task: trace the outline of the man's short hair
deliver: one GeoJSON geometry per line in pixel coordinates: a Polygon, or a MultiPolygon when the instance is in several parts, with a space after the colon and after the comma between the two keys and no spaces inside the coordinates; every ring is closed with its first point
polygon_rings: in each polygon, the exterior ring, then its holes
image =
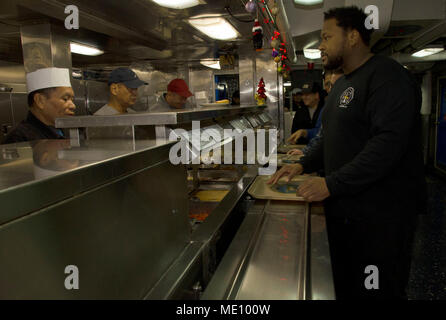
{"type": "Polygon", "coordinates": [[[328,20],[333,18],[337,20],[337,25],[345,30],[345,31],[354,30],[358,31],[365,45],[369,46],[372,32],[373,34],[373,29],[367,29],[365,26],[365,21],[367,17],[363,10],[355,6],[345,7],[334,8],[324,13],[324,20],[328,20]]]}
{"type": "Polygon", "coordinates": [[[50,96],[51,92],[55,90],[56,88],[57,87],[53,87],[51,88],[47,88],[36,90],[28,94],[28,106],[30,107],[32,106],[34,102],[34,98],[35,94],[40,93],[40,94],[44,94],[47,98],[50,96]]]}

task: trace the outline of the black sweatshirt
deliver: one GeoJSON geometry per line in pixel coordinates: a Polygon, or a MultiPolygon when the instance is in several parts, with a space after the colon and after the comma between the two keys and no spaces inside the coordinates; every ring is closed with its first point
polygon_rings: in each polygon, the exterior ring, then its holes
{"type": "Polygon", "coordinates": [[[29,111],[26,119],[19,124],[6,136],[2,142],[2,144],[16,143],[19,142],[30,141],[44,139],[64,139],[62,130],[57,129],[51,126],[47,126],[34,116],[34,114],[30,111],[29,111]]]}
{"type": "Polygon", "coordinates": [[[326,174],[326,183],[331,195],[326,202],[327,213],[338,217],[354,219],[362,221],[379,219],[396,220],[424,210],[426,191],[425,187],[420,126],[421,91],[410,73],[394,60],[381,56],[374,56],[353,72],[338,79],[327,98],[322,119],[323,137],[317,146],[301,160],[306,173],[313,172],[323,168],[326,174]]]}
{"type": "MultiPolygon", "coordinates": [[[[313,117],[311,117],[307,105],[306,107],[303,103],[297,106],[295,115],[294,116],[292,126],[292,133],[293,133],[300,129],[311,129],[315,128],[320,112],[323,110],[324,105],[324,101],[325,95],[323,98],[321,95],[317,108],[314,113],[313,117]]],[[[297,144],[308,144],[308,139],[302,137],[298,139],[297,144]]]]}

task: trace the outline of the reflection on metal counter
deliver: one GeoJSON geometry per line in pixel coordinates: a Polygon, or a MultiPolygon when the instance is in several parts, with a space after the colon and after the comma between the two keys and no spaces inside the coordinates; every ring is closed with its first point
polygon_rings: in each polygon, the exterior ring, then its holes
{"type": "Polygon", "coordinates": [[[0,217],[0,288],[0,297],[6,299],[149,299],[192,298],[197,295],[193,288],[205,287],[248,209],[243,197],[256,174],[256,168],[221,170],[230,173],[228,181],[222,181],[214,170],[211,174],[199,173],[203,180],[194,193],[188,195],[186,166],[174,166],[167,160],[171,144],[158,144],[154,141],[105,140],[85,141],[78,147],[71,146],[68,140],[43,140],[36,142],[1,146],[0,177],[0,199],[2,206],[0,217]],[[76,265],[80,274],[80,290],[65,290],[64,285],[64,270],[67,265],[76,265]],[[200,209],[211,203],[207,216],[193,226],[194,217],[189,216],[194,210],[192,203],[200,209]],[[212,184],[208,178],[221,180],[212,184]]]}
{"type": "Polygon", "coordinates": [[[277,300],[299,300],[324,299],[329,300],[335,298],[331,269],[331,265],[325,227],[325,219],[323,215],[313,213],[308,203],[283,201],[263,200],[257,200],[249,211],[204,293],[201,299],[222,300],[262,300],[266,299],[277,300]]]}
{"type": "MultiPolygon", "coordinates": [[[[116,141],[108,145],[95,144],[74,148],[51,140],[40,141],[36,144],[24,143],[7,146],[8,150],[15,148],[19,157],[2,159],[0,166],[1,185],[0,200],[2,207],[0,218],[0,296],[3,299],[139,299],[143,297],[186,247],[190,239],[186,177],[186,172],[183,166],[174,166],[167,160],[170,144],[158,145],[153,141],[141,141],[136,146],[116,141]],[[66,290],[64,286],[64,270],[67,265],[76,265],[80,274],[80,290],[66,290]],[[4,175],[5,171],[14,175],[4,175]]],[[[13,154],[2,147],[2,155],[13,154]]]]}

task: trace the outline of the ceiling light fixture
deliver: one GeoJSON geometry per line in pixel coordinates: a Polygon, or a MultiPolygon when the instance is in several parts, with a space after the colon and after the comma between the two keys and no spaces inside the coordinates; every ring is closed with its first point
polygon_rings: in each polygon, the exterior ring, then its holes
{"type": "Polygon", "coordinates": [[[96,56],[104,54],[104,51],[101,50],[95,47],[90,46],[73,42],[70,42],[70,48],[72,53],[80,54],[83,55],[96,56]]]}
{"type": "Polygon", "coordinates": [[[196,6],[200,4],[206,4],[206,2],[202,0],[151,0],[161,6],[174,9],[183,9],[192,7],[196,6]]]}
{"type": "Polygon", "coordinates": [[[291,87],[292,85],[292,83],[290,82],[285,82],[284,85],[286,87],[291,87]]]}
{"type": "Polygon", "coordinates": [[[218,60],[213,60],[203,59],[199,62],[203,65],[210,68],[217,69],[221,69],[220,65],[220,61],[218,60]]]}
{"type": "Polygon", "coordinates": [[[418,51],[412,54],[412,56],[420,58],[436,54],[445,50],[443,46],[437,46],[435,47],[429,47],[418,51]]]}
{"type": "Polygon", "coordinates": [[[235,39],[240,35],[237,31],[228,21],[217,14],[211,15],[202,15],[191,17],[188,21],[193,27],[197,29],[201,32],[214,39],[223,40],[230,40],[235,39]]]}
{"type": "Polygon", "coordinates": [[[321,53],[319,49],[303,49],[305,58],[310,59],[320,59],[321,57],[321,53]]]}
{"type": "Polygon", "coordinates": [[[317,5],[323,3],[323,0],[294,0],[294,3],[298,5],[302,5],[307,6],[317,5]]]}

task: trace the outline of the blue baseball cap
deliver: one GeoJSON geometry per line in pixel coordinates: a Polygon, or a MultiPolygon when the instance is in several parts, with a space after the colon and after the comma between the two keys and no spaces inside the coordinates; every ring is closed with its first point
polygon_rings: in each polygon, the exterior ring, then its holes
{"type": "Polygon", "coordinates": [[[116,69],[112,71],[109,77],[108,84],[109,85],[113,84],[114,83],[120,83],[124,84],[127,88],[135,89],[143,85],[149,84],[143,81],[138,78],[135,72],[128,68],[124,68],[122,67],[116,69]]]}

